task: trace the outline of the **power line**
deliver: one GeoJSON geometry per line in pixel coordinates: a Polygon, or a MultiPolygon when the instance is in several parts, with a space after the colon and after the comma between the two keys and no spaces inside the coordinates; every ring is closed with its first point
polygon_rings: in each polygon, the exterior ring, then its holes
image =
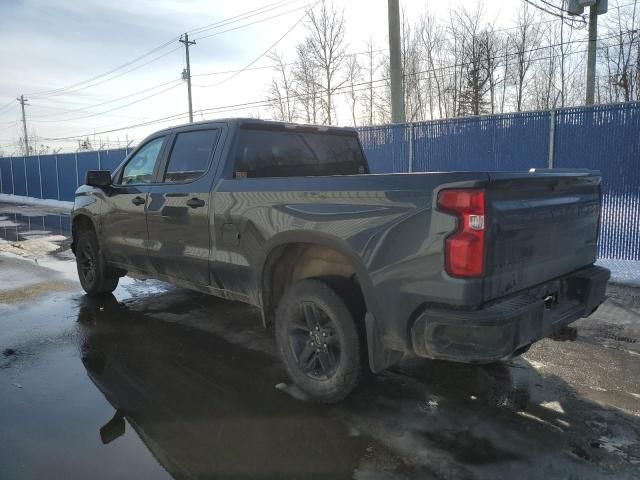
{"type": "MultiPolygon", "coordinates": [[[[65,94],[68,92],[77,92],[100,85],[113,80],[129,73],[145,66],[167,56],[168,55],[180,49],[182,47],[177,47],[175,48],[155,57],[150,60],[146,62],[119,73],[118,74],[94,83],[77,88],[73,90],[69,90],[57,93],[53,93],[46,96],[56,96],[65,94]]],[[[44,98],[40,96],[36,98],[44,98]]]]}
{"type": "MultiPolygon", "coordinates": [[[[105,105],[125,99],[136,96],[143,93],[174,83],[179,82],[181,83],[181,79],[175,79],[170,81],[159,84],[153,86],[127,95],[99,103],[86,106],[81,108],[68,110],[64,110],[58,113],[53,114],[37,115],[31,115],[31,118],[42,118],[63,115],[69,113],[76,113],[88,110],[89,109],[105,105]]],[[[46,106],[40,105],[34,105],[37,107],[47,108],[46,106]]],[[[65,121],[64,119],[60,121],[65,121]]]]}
{"type": "Polygon", "coordinates": [[[290,4],[299,2],[301,0],[281,0],[274,3],[268,4],[263,6],[226,19],[222,20],[200,27],[187,31],[191,34],[197,34],[227,25],[253,17],[284,6],[290,4]]]}
{"type": "Polygon", "coordinates": [[[307,9],[307,3],[304,6],[293,9],[277,14],[267,17],[245,24],[232,28],[224,30],[207,35],[196,37],[195,40],[200,40],[223,34],[229,32],[233,31],[253,25],[266,21],[281,17],[289,14],[303,9],[307,9]]]}
{"type": "MultiPolygon", "coordinates": [[[[557,13],[539,5],[531,0],[524,0],[525,2],[542,11],[550,15],[560,18],[563,22],[567,21],[571,23],[569,26],[574,28],[576,22],[581,22],[576,19],[566,16],[561,13],[557,13]]],[[[546,4],[558,9],[562,12],[567,12],[561,8],[543,0],[542,1],[546,4]]],[[[585,19],[583,16],[579,16],[582,22],[581,26],[585,26],[585,19]]]]}
{"type": "MultiPolygon", "coordinates": [[[[33,97],[41,98],[45,96],[58,95],[65,91],[71,90],[74,91],[78,91],[85,88],[76,88],[88,83],[91,83],[95,81],[118,71],[137,62],[142,59],[147,57],[173,43],[177,37],[175,37],[170,40],[157,47],[139,56],[132,60],[118,66],[108,71],[76,83],[63,87],[55,89],[41,91],[30,94],[33,97]]],[[[156,58],[162,58],[164,55],[156,58]]],[[[143,65],[149,64],[148,62],[143,65]]]]}
{"type": "Polygon", "coordinates": [[[98,112],[94,112],[90,114],[78,117],[68,119],[56,120],[47,120],[37,121],[37,123],[45,123],[56,122],[54,123],[75,121],[102,115],[121,109],[146,100],[166,92],[175,88],[182,85],[178,83],[160,91],[147,96],[128,103],[124,105],[118,106],[104,111],[98,112]]]}
{"type": "MultiPolygon", "coordinates": [[[[298,26],[307,14],[305,11],[305,14],[293,23],[289,29],[273,43],[259,55],[241,69],[236,72],[230,76],[218,82],[208,85],[201,87],[211,87],[220,85],[226,82],[231,80],[239,75],[244,72],[267,54],[279,43],[298,26]]],[[[311,8],[318,4],[320,0],[317,0],[311,8]]]]}

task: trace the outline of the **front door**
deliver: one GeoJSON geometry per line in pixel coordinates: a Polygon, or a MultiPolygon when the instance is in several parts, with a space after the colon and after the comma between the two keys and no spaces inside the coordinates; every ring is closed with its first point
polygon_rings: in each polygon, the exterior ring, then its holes
{"type": "Polygon", "coordinates": [[[154,271],[162,275],[188,281],[195,284],[205,286],[212,285],[209,274],[209,257],[211,249],[209,216],[211,197],[211,190],[216,164],[216,148],[221,135],[221,129],[206,125],[194,127],[185,127],[173,135],[167,147],[168,153],[160,169],[158,180],[149,190],[149,202],[147,208],[147,221],[149,233],[148,254],[154,271]]]}
{"type": "Polygon", "coordinates": [[[148,236],[145,207],[147,203],[149,188],[154,178],[163,149],[165,137],[161,136],[149,140],[137,149],[122,168],[118,170],[111,186],[105,190],[105,196],[103,209],[101,213],[101,247],[104,251],[106,260],[120,264],[123,268],[132,267],[145,271],[151,271],[146,250],[146,243],[148,236]]]}

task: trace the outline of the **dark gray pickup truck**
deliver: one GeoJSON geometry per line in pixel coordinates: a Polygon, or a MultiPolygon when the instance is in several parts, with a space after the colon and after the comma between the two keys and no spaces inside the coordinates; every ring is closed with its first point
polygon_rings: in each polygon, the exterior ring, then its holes
{"type": "Polygon", "coordinates": [[[199,291],[252,304],[260,309],[265,326],[274,325],[278,348],[290,378],[315,401],[330,402],[341,400],[353,390],[367,368],[376,373],[409,354],[468,363],[492,363],[523,353],[535,341],[554,334],[573,321],[592,313],[604,299],[609,270],[595,266],[600,212],[600,176],[589,170],[553,170],[522,172],[456,172],[371,175],[355,129],[298,125],[243,119],[196,123],[160,131],[145,139],[114,172],[88,171],[86,184],[77,189],[73,214],[73,244],[81,285],[90,296],[114,291],[120,277],[129,273],[156,278],[199,291]]]}

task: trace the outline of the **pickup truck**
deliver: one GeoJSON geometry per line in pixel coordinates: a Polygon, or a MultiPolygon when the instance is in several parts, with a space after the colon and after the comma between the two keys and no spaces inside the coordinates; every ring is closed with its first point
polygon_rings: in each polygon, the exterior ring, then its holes
{"type": "Polygon", "coordinates": [[[532,170],[528,172],[448,172],[397,174],[371,174],[355,129],[302,125],[247,119],[232,119],[195,123],[163,130],[148,137],[113,171],[88,171],[85,184],[77,189],[72,217],[72,236],[80,282],[88,295],[111,293],[126,273],[163,280],[182,287],[254,305],[260,309],[265,327],[274,325],[278,350],[290,379],[315,402],[332,403],[349,396],[367,371],[379,372],[409,355],[460,362],[484,364],[505,360],[524,352],[536,341],[555,334],[575,320],[590,315],[604,300],[609,271],[595,265],[600,215],[600,175],[590,170],[532,170]]]}

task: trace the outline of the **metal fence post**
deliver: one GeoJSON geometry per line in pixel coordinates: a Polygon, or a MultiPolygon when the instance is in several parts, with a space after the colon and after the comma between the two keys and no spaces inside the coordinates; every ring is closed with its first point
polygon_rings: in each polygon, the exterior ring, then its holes
{"type": "Polygon", "coordinates": [[[414,127],[413,123],[409,123],[409,157],[408,172],[411,173],[413,172],[414,154],[414,137],[413,139],[414,131],[414,127]]]}
{"type": "Polygon", "coordinates": [[[98,170],[99,170],[103,169],[101,167],[101,159],[100,150],[97,151],[98,161],[98,170]]]}
{"type": "Polygon", "coordinates": [[[56,179],[57,195],[57,199],[60,200],[60,194],[59,175],[58,160],[58,156],[59,155],[55,154],[55,165],[56,179]]]}
{"type": "Polygon", "coordinates": [[[37,155],[38,165],[39,180],[40,188],[40,194],[41,194],[40,198],[44,198],[43,187],[42,180],[41,161],[40,155],[37,155]]]}
{"type": "Polygon", "coordinates": [[[15,195],[15,184],[13,170],[13,161],[12,163],[13,158],[10,158],[9,162],[11,175],[12,194],[13,195],[15,195]]]}
{"type": "Polygon", "coordinates": [[[23,158],[24,173],[25,179],[25,190],[27,198],[29,196],[28,181],[27,173],[26,160],[27,157],[25,155],[23,158]]]}
{"type": "Polygon", "coordinates": [[[548,159],[548,168],[550,169],[554,168],[554,153],[555,135],[555,131],[556,109],[552,109],[550,112],[549,140],[548,159]]]}
{"type": "Polygon", "coordinates": [[[75,165],[76,184],[76,189],[79,185],[79,181],[78,162],[78,157],[77,153],[78,152],[74,153],[75,165]]]}

